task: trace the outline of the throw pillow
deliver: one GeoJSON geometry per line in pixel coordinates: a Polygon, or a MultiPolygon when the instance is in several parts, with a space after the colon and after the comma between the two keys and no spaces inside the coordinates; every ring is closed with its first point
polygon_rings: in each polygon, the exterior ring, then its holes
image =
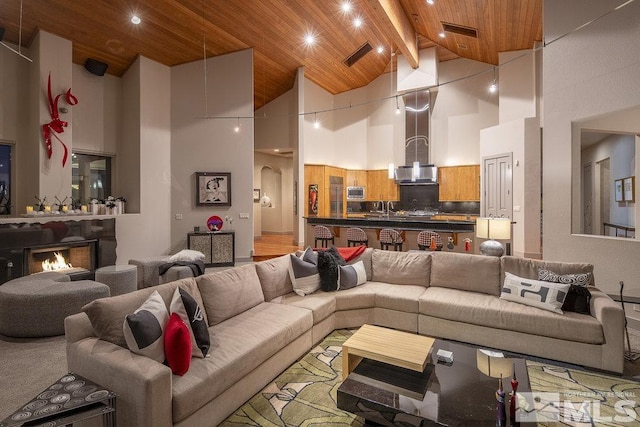
{"type": "Polygon", "coordinates": [[[194,357],[203,358],[206,356],[210,347],[210,338],[203,310],[192,296],[185,290],[178,286],[174,292],[170,306],[170,312],[179,316],[188,327],[192,346],[191,352],[194,357]]]}
{"type": "Polygon", "coordinates": [[[561,275],[546,269],[538,269],[538,280],[546,281],[556,283],[567,283],[571,285],[569,291],[562,307],[562,310],[575,312],[583,314],[590,314],[590,305],[591,293],[587,287],[591,282],[591,273],[578,273],[561,275]]]}
{"type": "Polygon", "coordinates": [[[192,353],[190,331],[185,323],[176,312],[170,315],[165,331],[164,344],[164,348],[167,363],[171,369],[173,374],[181,376],[187,372],[190,366],[192,353]]]}
{"type": "Polygon", "coordinates": [[[290,259],[289,272],[294,292],[301,296],[305,296],[314,292],[320,288],[320,279],[317,266],[301,259],[290,253],[290,259]]]}
{"type": "Polygon", "coordinates": [[[319,251],[317,255],[318,257],[318,263],[317,265],[320,278],[320,285],[321,289],[328,292],[337,290],[339,288],[338,277],[338,267],[346,265],[346,263],[342,257],[338,254],[334,247],[325,251],[319,251]]]}
{"type": "Polygon", "coordinates": [[[522,278],[505,271],[505,279],[500,298],[510,301],[543,309],[554,312],[559,314],[563,314],[561,308],[567,295],[570,285],[568,284],[554,283],[522,278]]]}
{"type": "Polygon", "coordinates": [[[316,265],[318,264],[318,253],[315,251],[309,246],[308,246],[302,254],[300,258],[305,261],[313,264],[316,265]]]}
{"type": "Polygon", "coordinates": [[[165,361],[164,346],[164,332],[169,316],[166,306],[162,298],[158,292],[154,291],[144,303],[132,314],[127,315],[124,320],[123,329],[124,337],[128,347],[133,352],[148,357],[161,363],[165,361]]]}
{"type": "Polygon", "coordinates": [[[177,262],[181,261],[188,262],[205,261],[205,256],[202,252],[194,250],[185,249],[180,251],[177,253],[169,257],[169,262],[177,262]]]}
{"type": "Polygon", "coordinates": [[[366,272],[363,261],[359,261],[351,265],[339,266],[339,277],[338,281],[340,290],[353,288],[360,285],[365,283],[367,279],[366,276],[366,272]]]}

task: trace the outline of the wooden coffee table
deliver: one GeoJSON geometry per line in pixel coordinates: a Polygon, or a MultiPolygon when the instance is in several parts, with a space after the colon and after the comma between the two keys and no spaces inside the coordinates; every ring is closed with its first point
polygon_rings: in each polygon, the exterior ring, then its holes
{"type": "Polygon", "coordinates": [[[343,370],[342,377],[344,381],[352,370],[365,358],[408,369],[419,372],[424,372],[429,359],[429,353],[435,340],[429,337],[366,324],[360,328],[343,344],[342,356],[343,370]]]}

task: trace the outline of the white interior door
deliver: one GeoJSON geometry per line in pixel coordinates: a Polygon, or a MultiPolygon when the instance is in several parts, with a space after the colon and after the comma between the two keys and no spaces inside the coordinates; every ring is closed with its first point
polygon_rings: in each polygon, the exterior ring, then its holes
{"type": "Polygon", "coordinates": [[[512,152],[494,157],[487,157],[483,159],[484,177],[484,216],[504,217],[512,219],[513,204],[512,197],[512,152]]]}

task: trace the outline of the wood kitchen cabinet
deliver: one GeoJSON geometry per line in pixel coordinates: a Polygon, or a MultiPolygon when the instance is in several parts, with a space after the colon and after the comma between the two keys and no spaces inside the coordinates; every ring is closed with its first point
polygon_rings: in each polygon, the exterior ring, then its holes
{"type": "Polygon", "coordinates": [[[399,200],[399,193],[398,186],[394,179],[390,179],[388,176],[388,170],[367,170],[367,187],[366,200],[371,201],[377,201],[381,200],[386,201],[390,200],[395,201],[399,200]]]}
{"type": "Polygon", "coordinates": [[[367,187],[367,170],[346,170],[346,181],[345,186],[356,186],[367,187]]]}
{"type": "Polygon", "coordinates": [[[480,201],[480,165],[464,165],[462,166],[454,166],[438,167],[439,201],[480,201]]]}
{"type": "MultiPolygon", "coordinates": [[[[318,211],[317,216],[326,217],[330,217],[330,176],[338,176],[343,178],[343,184],[346,192],[346,186],[344,183],[346,180],[346,169],[325,165],[313,165],[305,164],[304,171],[305,176],[304,181],[304,212],[306,216],[310,215],[309,192],[309,186],[312,184],[318,184],[318,211]]],[[[343,215],[346,214],[346,196],[345,194],[343,206],[343,215]]]]}

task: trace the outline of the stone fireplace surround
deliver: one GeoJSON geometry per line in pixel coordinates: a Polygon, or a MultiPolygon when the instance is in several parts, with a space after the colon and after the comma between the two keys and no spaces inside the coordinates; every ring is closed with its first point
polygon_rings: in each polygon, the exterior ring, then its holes
{"type": "MultiPolygon", "coordinates": [[[[28,252],[37,252],[49,249],[63,250],[70,247],[89,246],[88,253],[84,253],[81,258],[93,258],[87,260],[89,267],[81,265],[89,270],[94,270],[100,267],[115,264],[116,256],[115,218],[99,219],[93,218],[81,219],[77,217],[48,217],[34,219],[28,218],[23,221],[16,217],[15,222],[4,222],[0,224],[0,285],[12,279],[30,274],[28,262],[28,252]]],[[[71,275],[71,279],[92,279],[93,271],[88,274],[71,275]]]]}

